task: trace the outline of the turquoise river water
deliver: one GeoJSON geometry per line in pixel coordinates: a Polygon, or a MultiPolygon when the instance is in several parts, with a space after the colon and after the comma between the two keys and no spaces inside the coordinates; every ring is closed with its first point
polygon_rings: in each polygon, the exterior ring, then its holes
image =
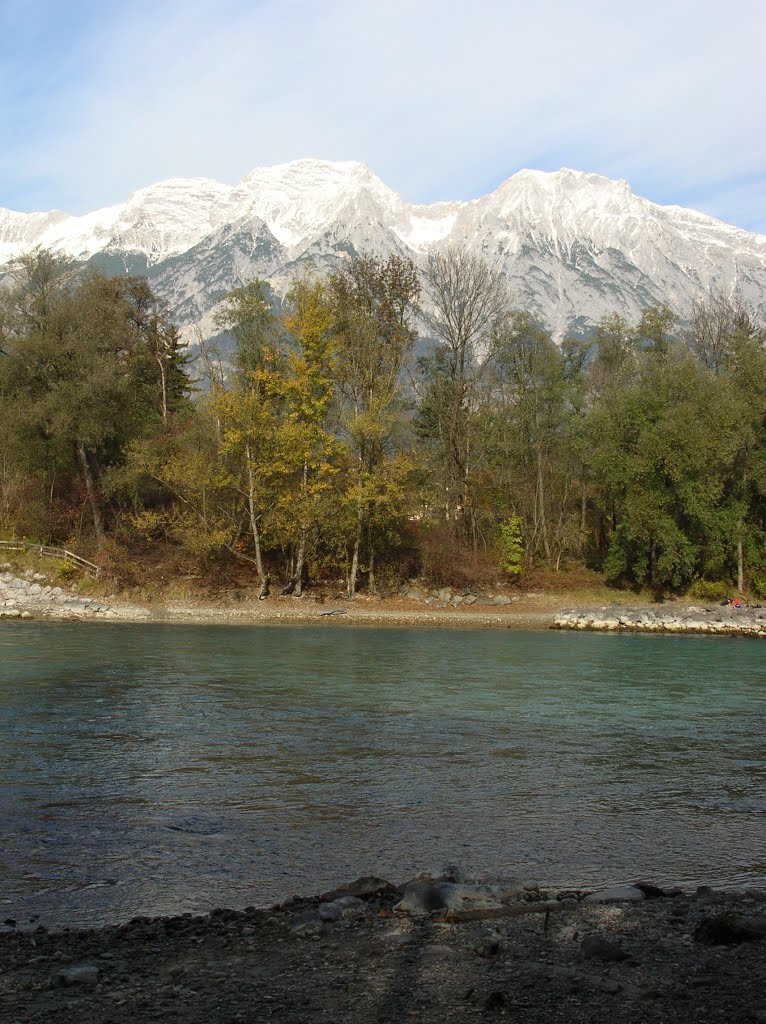
{"type": "Polygon", "coordinates": [[[322,891],[360,874],[377,873],[399,882],[419,870],[450,862],[507,876],[533,878],[553,887],[590,887],[640,878],[689,886],[704,883],[727,887],[766,885],[766,646],[760,641],[670,636],[498,631],[365,629],[336,625],[292,627],[228,627],[4,622],[0,628],[0,917],[55,926],[126,920],[130,917],[273,903],[292,894],[322,891]]]}

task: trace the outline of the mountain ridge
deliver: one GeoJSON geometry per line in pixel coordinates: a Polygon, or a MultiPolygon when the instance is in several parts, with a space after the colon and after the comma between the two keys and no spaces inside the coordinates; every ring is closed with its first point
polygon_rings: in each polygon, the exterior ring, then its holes
{"type": "Polygon", "coordinates": [[[574,324],[578,333],[611,311],[635,320],[647,305],[664,301],[684,320],[694,301],[712,290],[739,295],[766,320],[766,238],[680,206],[661,206],[633,193],[627,181],[565,168],[553,173],[523,168],[483,197],[427,204],[408,204],[361,162],[304,160],[255,169],[232,187],[208,178],[171,178],[135,191],[124,202],[76,217],[57,211],[24,214],[0,208],[0,268],[34,246],[55,249],[80,262],[116,266],[142,266],[182,327],[213,333],[212,313],[221,293],[259,275],[282,294],[297,275],[329,272],[353,252],[368,251],[383,256],[396,252],[422,265],[431,251],[444,246],[461,246],[505,271],[515,303],[527,309],[560,339],[574,324]]]}

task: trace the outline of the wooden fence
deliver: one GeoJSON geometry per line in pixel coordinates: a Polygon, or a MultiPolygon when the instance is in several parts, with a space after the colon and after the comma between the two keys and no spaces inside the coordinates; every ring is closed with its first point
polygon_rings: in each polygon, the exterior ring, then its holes
{"type": "Polygon", "coordinates": [[[37,553],[43,556],[54,557],[65,561],[80,568],[90,575],[97,577],[101,575],[101,568],[69,550],[23,541],[0,541],[0,550],[12,550],[37,553]]]}

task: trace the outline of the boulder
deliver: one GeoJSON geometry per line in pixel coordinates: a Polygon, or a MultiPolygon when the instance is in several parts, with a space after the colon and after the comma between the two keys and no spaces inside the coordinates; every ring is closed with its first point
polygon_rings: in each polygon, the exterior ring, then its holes
{"type": "Polygon", "coordinates": [[[474,942],[474,952],[480,957],[488,959],[496,955],[500,951],[501,935],[494,929],[485,928],[480,930],[474,942]]]}
{"type": "Polygon", "coordinates": [[[366,905],[363,900],[355,896],[348,895],[319,905],[318,915],[321,920],[334,922],[343,919],[354,919],[363,917],[366,913],[366,905]]]}
{"type": "Polygon", "coordinates": [[[618,886],[588,895],[583,901],[584,903],[597,904],[624,902],[630,902],[634,903],[642,901],[646,898],[644,892],[636,886],[627,885],[625,886],[618,886]]]}
{"type": "Polygon", "coordinates": [[[442,900],[442,904],[446,909],[459,911],[483,909],[500,909],[501,903],[499,893],[490,885],[476,885],[446,882],[441,882],[436,884],[442,900]]]}
{"type": "Polygon", "coordinates": [[[289,929],[290,935],[296,938],[309,938],[321,935],[325,930],[325,924],[321,917],[316,913],[310,911],[297,917],[292,921],[289,929]]]}
{"type": "Polygon", "coordinates": [[[54,974],[53,979],[54,984],[66,986],[74,986],[93,987],[98,983],[99,977],[99,968],[93,964],[85,963],[80,963],[71,965],[61,969],[54,974]]]}
{"type": "Polygon", "coordinates": [[[661,898],[667,895],[666,891],[652,883],[643,881],[637,881],[634,886],[643,892],[646,899],[656,899],[661,898]]]}
{"type": "Polygon", "coordinates": [[[439,884],[426,881],[414,881],[405,885],[401,901],[395,905],[394,910],[414,916],[426,916],[436,911],[445,909],[446,905],[439,884]]]}
{"type": "Polygon", "coordinates": [[[389,894],[395,892],[397,887],[391,882],[376,876],[363,876],[343,885],[339,887],[339,891],[351,896],[362,897],[368,897],[380,894],[389,894]]]}
{"type": "Polygon", "coordinates": [[[702,943],[712,945],[726,945],[744,942],[757,941],[766,937],[766,917],[747,917],[741,914],[733,913],[727,913],[700,920],[695,927],[693,935],[695,940],[702,943]]]}

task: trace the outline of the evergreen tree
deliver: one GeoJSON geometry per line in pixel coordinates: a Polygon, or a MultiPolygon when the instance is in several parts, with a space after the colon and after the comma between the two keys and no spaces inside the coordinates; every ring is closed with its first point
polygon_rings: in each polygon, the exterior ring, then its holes
{"type": "Polygon", "coordinates": [[[12,286],[0,294],[0,397],[10,430],[28,472],[46,479],[52,492],[79,477],[88,506],[97,543],[102,544],[108,524],[102,481],[106,473],[123,462],[125,448],[133,438],[158,430],[162,415],[188,390],[180,352],[167,359],[162,376],[152,371],[156,356],[152,349],[158,332],[170,333],[146,284],[131,278],[108,279],[96,274],[77,280],[66,263],[46,253],[35,253],[19,261],[12,286]],[[156,311],[147,323],[142,312],[148,306],[156,311]]]}

